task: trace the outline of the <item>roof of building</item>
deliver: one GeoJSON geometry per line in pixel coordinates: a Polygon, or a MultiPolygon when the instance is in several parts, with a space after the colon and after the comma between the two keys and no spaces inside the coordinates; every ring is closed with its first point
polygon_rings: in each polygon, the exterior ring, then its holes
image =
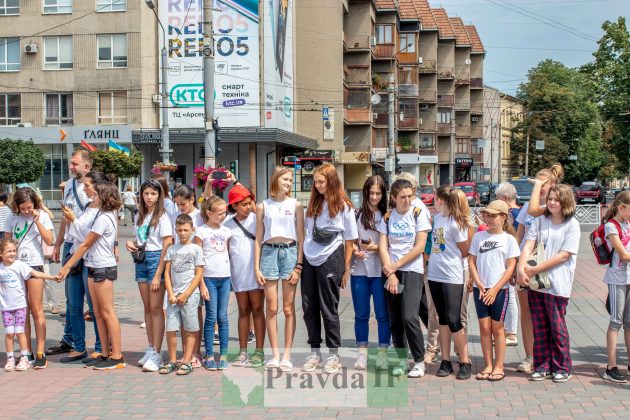
{"type": "Polygon", "coordinates": [[[400,18],[403,19],[414,20],[418,20],[419,16],[417,11],[413,3],[413,0],[399,0],[399,10],[400,18]]]}
{"type": "Polygon", "coordinates": [[[446,12],[444,8],[433,8],[431,10],[438,26],[440,38],[455,38],[455,33],[453,29],[450,21],[446,12]]]}
{"type": "Polygon", "coordinates": [[[422,29],[430,29],[437,30],[438,26],[429,5],[428,0],[413,0],[414,6],[415,6],[422,25],[422,29]]]}
{"type": "Polygon", "coordinates": [[[472,46],[472,43],[469,37],[468,33],[465,28],[462,19],[458,17],[451,17],[449,19],[452,27],[455,33],[456,39],[456,46],[472,46]]]}
{"type": "Polygon", "coordinates": [[[485,53],[485,50],[482,43],[475,26],[473,25],[464,25],[470,39],[472,47],[470,52],[485,53]]]}
{"type": "Polygon", "coordinates": [[[376,7],[377,9],[386,10],[395,10],[396,6],[394,0],[376,0],[376,7]]]}

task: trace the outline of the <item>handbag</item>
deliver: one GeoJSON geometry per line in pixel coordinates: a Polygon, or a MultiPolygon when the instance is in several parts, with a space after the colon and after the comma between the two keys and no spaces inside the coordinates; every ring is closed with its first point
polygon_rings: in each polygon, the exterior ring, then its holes
{"type": "MultiPolygon", "coordinates": [[[[530,266],[535,266],[539,265],[545,261],[545,246],[542,240],[541,227],[542,223],[540,217],[537,235],[537,246],[527,260],[527,264],[530,266]]],[[[542,272],[530,278],[529,281],[529,288],[533,290],[537,290],[550,289],[552,286],[547,272],[542,272]]]]}
{"type": "Polygon", "coordinates": [[[331,244],[336,238],[339,232],[336,232],[323,229],[317,227],[316,220],[317,222],[317,216],[315,216],[313,223],[312,237],[315,242],[320,245],[327,246],[331,244]]]}
{"type": "MultiPolygon", "coordinates": [[[[131,255],[133,260],[135,264],[143,263],[146,259],[146,241],[145,243],[141,245],[137,245],[136,248],[137,248],[135,252],[131,252],[131,255]]],[[[147,232],[147,239],[150,235],[150,232],[151,226],[149,225],[147,232]]]]}

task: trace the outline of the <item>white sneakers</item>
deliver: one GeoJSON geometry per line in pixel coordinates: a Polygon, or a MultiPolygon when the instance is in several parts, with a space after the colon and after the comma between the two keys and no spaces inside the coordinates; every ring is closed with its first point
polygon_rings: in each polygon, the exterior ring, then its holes
{"type": "Polygon", "coordinates": [[[531,373],[533,370],[533,357],[529,356],[528,356],[517,366],[517,371],[527,373],[531,373]]]}
{"type": "Polygon", "coordinates": [[[163,360],[161,354],[155,351],[154,350],[146,361],[143,366],[143,371],[152,372],[158,372],[163,363],[163,360]]]}
{"type": "Polygon", "coordinates": [[[149,358],[150,356],[155,350],[151,345],[148,345],[145,349],[145,353],[142,358],[137,362],[138,366],[143,366],[149,358]]]}
{"type": "Polygon", "coordinates": [[[408,376],[410,378],[420,378],[424,376],[425,374],[425,363],[423,362],[419,362],[414,364],[413,368],[409,371],[408,376]]]}

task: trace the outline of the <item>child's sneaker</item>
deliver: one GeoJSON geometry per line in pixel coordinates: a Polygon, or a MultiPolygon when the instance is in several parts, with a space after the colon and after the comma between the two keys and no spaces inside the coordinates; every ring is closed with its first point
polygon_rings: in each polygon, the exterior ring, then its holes
{"type": "Polygon", "coordinates": [[[410,378],[419,378],[424,376],[425,374],[425,363],[423,362],[419,362],[414,364],[413,368],[409,371],[408,376],[410,378]]]}
{"type": "Polygon", "coordinates": [[[240,352],[239,356],[232,362],[232,365],[236,367],[242,367],[247,365],[249,360],[249,356],[248,356],[247,352],[240,352]]]}
{"type": "Polygon", "coordinates": [[[220,359],[220,360],[217,366],[217,370],[225,370],[227,369],[229,365],[226,359],[220,359]]]}
{"type": "Polygon", "coordinates": [[[470,378],[472,373],[472,367],[471,363],[459,363],[459,371],[457,375],[456,374],[456,379],[461,380],[466,380],[470,378]]]}
{"type": "Polygon", "coordinates": [[[255,332],[250,330],[248,333],[247,338],[247,343],[249,344],[253,343],[256,339],[256,337],[255,332]]]}
{"type": "Polygon", "coordinates": [[[156,352],[153,352],[146,362],[144,364],[142,370],[148,372],[158,372],[163,363],[162,357],[160,353],[156,352]]]}
{"type": "Polygon", "coordinates": [[[106,370],[121,369],[126,367],[126,363],[125,363],[123,358],[116,359],[109,357],[93,367],[93,369],[98,370],[106,370]]]}
{"type": "Polygon", "coordinates": [[[145,348],[145,352],[141,359],[137,362],[138,367],[139,366],[143,366],[150,357],[153,352],[155,351],[153,347],[149,345],[145,348]]]}
{"type": "Polygon", "coordinates": [[[103,362],[107,361],[107,357],[104,357],[101,355],[98,356],[93,358],[91,358],[91,360],[85,363],[84,364],[84,368],[95,368],[93,367],[103,362]]]}
{"type": "Polygon", "coordinates": [[[551,372],[545,371],[536,371],[530,376],[529,380],[532,381],[542,381],[546,379],[552,379],[553,376],[551,372]]]}
{"type": "Polygon", "coordinates": [[[556,383],[563,383],[568,382],[571,378],[572,380],[572,374],[567,372],[563,372],[561,373],[555,373],[553,377],[553,382],[556,383]]]}
{"type": "Polygon", "coordinates": [[[438,377],[446,377],[450,375],[454,372],[451,361],[446,360],[442,360],[440,365],[436,373],[437,378],[438,377]]]}
{"type": "Polygon", "coordinates": [[[42,354],[37,354],[37,356],[34,362],[33,367],[35,370],[39,370],[44,369],[47,367],[47,361],[46,357],[42,354]]]}
{"type": "Polygon", "coordinates": [[[15,366],[15,370],[18,371],[26,371],[30,367],[30,363],[27,356],[22,356],[20,359],[19,363],[15,366]]]}
{"type": "Polygon", "coordinates": [[[527,373],[531,373],[533,370],[533,357],[529,356],[528,356],[517,366],[517,371],[527,373]]]}
{"type": "Polygon", "coordinates": [[[15,362],[15,358],[12,356],[7,358],[7,361],[4,368],[4,371],[11,372],[9,371],[14,371],[16,366],[15,362]]]}
{"type": "Polygon", "coordinates": [[[626,377],[623,374],[616,366],[609,369],[607,368],[603,376],[603,379],[617,383],[626,383],[627,381],[626,377]]]}
{"type": "Polygon", "coordinates": [[[321,358],[320,354],[314,352],[307,356],[307,357],[302,369],[305,372],[311,372],[315,370],[319,365],[321,358]]]}
{"type": "Polygon", "coordinates": [[[217,364],[213,357],[209,357],[211,358],[207,358],[204,362],[204,366],[207,370],[216,371],[217,369],[217,364]]]}

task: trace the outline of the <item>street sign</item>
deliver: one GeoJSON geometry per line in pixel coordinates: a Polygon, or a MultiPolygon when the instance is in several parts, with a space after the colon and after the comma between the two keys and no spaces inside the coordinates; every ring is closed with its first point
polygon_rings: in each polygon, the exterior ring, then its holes
{"type": "Polygon", "coordinates": [[[536,140],[535,146],[536,150],[544,150],[545,148],[545,141],[543,140],[536,140]]]}
{"type": "Polygon", "coordinates": [[[329,108],[327,107],[323,107],[322,109],[323,119],[324,121],[328,121],[329,119],[329,108]]]}
{"type": "Polygon", "coordinates": [[[576,161],[577,161],[577,155],[570,155],[569,158],[569,160],[576,161]]]}

